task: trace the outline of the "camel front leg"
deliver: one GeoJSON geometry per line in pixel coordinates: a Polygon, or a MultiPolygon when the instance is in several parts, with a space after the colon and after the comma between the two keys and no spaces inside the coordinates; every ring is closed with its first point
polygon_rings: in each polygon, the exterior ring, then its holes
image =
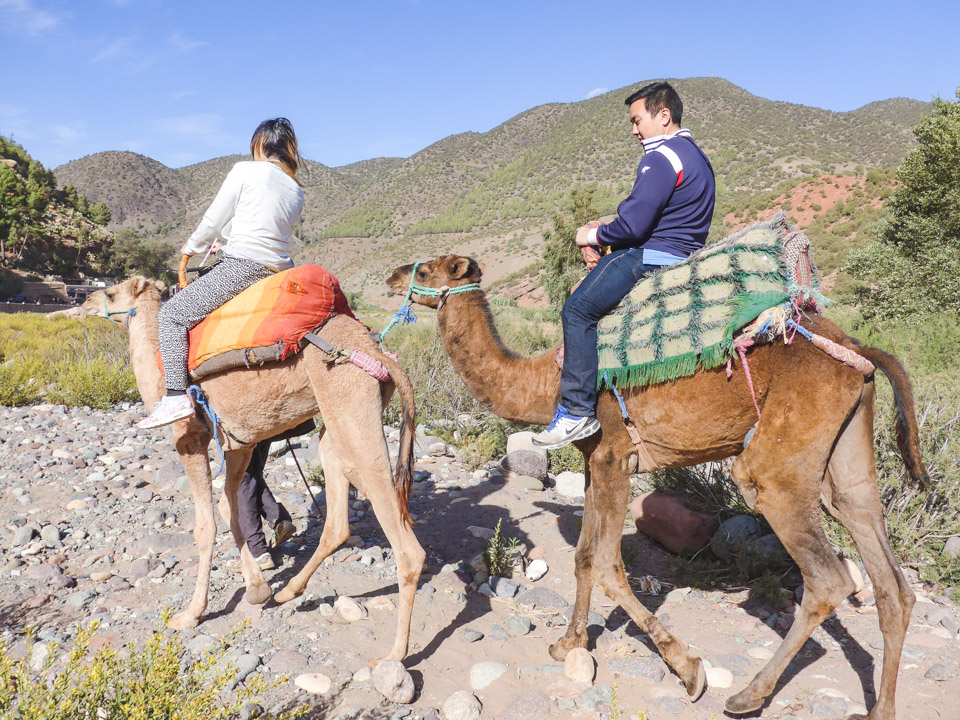
{"type": "Polygon", "coordinates": [[[198,549],[199,565],[197,580],[193,596],[186,609],[172,616],[168,623],[170,627],[179,630],[198,625],[208,602],[209,585],[216,529],[211,490],[212,482],[207,451],[211,436],[205,430],[198,430],[199,422],[182,421],[173,424],[175,445],[190,483],[195,512],[195,523],[194,534],[198,549]]]}

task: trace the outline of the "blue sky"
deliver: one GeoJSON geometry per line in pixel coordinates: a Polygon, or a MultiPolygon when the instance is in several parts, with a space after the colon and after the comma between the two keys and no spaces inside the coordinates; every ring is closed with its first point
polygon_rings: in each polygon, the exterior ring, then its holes
{"type": "Polygon", "coordinates": [[[262,118],[285,115],[293,121],[306,157],[334,166],[378,156],[407,156],[448,135],[466,131],[486,131],[530,107],[549,102],[572,102],[648,79],[717,75],[763,97],[843,111],[889,97],[953,98],[960,81],[960,3],[919,1],[911,3],[834,1],[706,3],[578,2],[400,0],[355,2],[123,0],[0,0],[0,134],[12,136],[48,167],[103,150],[132,150],[176,167],[227,154],[245,152],[253,129],[262,118]]]}

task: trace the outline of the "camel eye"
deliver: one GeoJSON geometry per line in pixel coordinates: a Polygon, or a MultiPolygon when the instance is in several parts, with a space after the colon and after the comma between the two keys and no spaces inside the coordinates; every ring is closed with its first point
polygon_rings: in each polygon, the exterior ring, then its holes
{"type": "Polygon", "coordinates": [[[418,270],[417,275],[418,279],[425,279],[427,276],[426,272],[422,270],[418,270]]]}

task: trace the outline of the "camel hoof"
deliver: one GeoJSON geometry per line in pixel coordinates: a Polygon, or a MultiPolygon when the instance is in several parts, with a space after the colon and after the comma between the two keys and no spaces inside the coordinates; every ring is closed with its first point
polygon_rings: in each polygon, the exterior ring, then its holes
{"type": "Polygon", "coordinates": [[[559,662],[563,662],[568,654],[569,650],[564,647],[561,640],[549,646],[549,655],[555,660],[559,662]]]}
{"type": "Polygon", "coordinates": [[[265,603],[270,598],[272,593],[270,586],[266,583],[257,583],[246,588],[244,596],[246,602],[252,605],[257,605],[265,603]]]}
{"type": "Polygon", "coordinates": [[[696,674],[696,681],[685,685],[686,689],[691,702],[695,702],[700,699],[706,688],[706,675],[702,660],[696,658],[697,667],[696,674]]]}
{"type": "Polygon", "coordinates": [[[742,715],[754,713],[762,707],[765,698],[759,698],[748,692],[749,687],[739,693],[727,699],[724,705],[724,711],[729,714],[734,715],[742,715]]]}
{"type": "Polygon", "coordinates": [[[274,597],[274,601],[279,604],[282,604],[294,599],[302,594],[302,591],[298,592],[294,590],[288,585],[278,592],[274,597]]]}
{"type": "Polygon", "coordinates": [[[199,625],[200,618],[185,611],[171,616],[167,623],[170,628],[177,630],[182,630],[188,628],[193,628],[199,625]]]}

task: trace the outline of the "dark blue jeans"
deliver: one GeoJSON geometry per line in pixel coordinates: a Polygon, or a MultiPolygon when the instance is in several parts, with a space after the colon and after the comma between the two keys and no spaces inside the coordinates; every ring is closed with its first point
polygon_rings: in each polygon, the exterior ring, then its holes
{"type": "Polygon", "coordinates": [[[604,256],[565,303],[562,312],[564,346],[564,362],[561,378],[561,402],[572,416],[594,417],[597,397],[598,356],[597,347],[597,323],[621,301],[642,276],[659,268],[643,264],[643,248],[623,248],[604,256]]]}

